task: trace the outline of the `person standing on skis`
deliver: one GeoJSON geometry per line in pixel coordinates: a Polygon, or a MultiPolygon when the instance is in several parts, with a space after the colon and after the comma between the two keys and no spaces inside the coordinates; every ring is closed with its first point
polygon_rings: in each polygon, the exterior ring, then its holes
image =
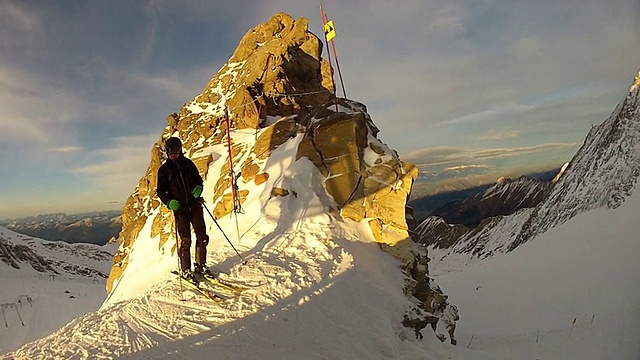
{"type": "Polygon", "coordinates": [[[165,141],[165,151],[167,158],[163,165],[158,169],[157,184],[157,195],[168,208],[174,212],[178,234],[180,238],[178,246],[178,254],[182,276],[188,279],[195,280],[197,275],[206,276],[212,275],[206,265],[206,255],[209,238],[207,234],[200,197],[203,190],[203,180],[195,164],[182,154],[182,142],[176,137],[171,137],[165,141]],[[196,235],[195,258],[194,271],[191,270],[191,225],[196,235]]]}

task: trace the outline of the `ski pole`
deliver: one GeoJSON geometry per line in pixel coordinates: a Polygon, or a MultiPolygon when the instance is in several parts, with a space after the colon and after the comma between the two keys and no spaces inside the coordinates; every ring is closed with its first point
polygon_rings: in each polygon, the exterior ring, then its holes
{"type": "Polygon", "coordinates": [[[246,261],[241,255],[238,251],[224,232],[220,225],[218,223],[216,219],[209,210],[205,203],[204,204],[204,199],[200,198],[200,201],[203,206],[212,219],[213,221],[217,226],[225,238],[227,240],[238,256],[242,261],[243,265],[246,264],[246,261]]]}
{"type": "Polygon", "coordinates": [[[178,235],[177,222],[177,215],[175,211],[174,214],[174,228],[175,232],[176,244],[178,263],[178,275],[180,287],[181,295],[181,301],[185,302],[184,296],[184,292],[182,282],[182,268],[181,264],[180,247],[180,243],[178,235]]]}

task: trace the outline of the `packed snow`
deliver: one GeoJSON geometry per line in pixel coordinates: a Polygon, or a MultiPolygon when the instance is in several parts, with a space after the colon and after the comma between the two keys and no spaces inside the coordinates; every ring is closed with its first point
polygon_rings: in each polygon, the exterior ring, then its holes
{"type": "MultiPolygon", "coordinates": [[[[522,245],[512,252],[476,262],[457,271],[444,272],[436,278],[442,288],[459,307],[461,319],[458,325],[458,343],[495,359],[640,359],[640,263],[637,259],[640,253],[639,224],[640,195],[638,191],[616,210],[598,209],[582,214],[522,245]]],[[[432,260],[430,266],[436,273],[443,264],[432,260]]],[[[479,354],[466,358],[481,358],[479,354]]]]}
{"type": "MultiPolygon", "coordinates": [[[[58,268],[59,274],[39,273],[26,263],[21,263],[21,269],[16,269],[0,260],[0,309],[2,313],[2,322],[0,322],[0,354],[14,350],[27,343],[48,335],[55,331],[72,319],[97,309],[105,298],[105,279],[97,277],[93,271],[92,276],[71,275],[63,269],[58,268]]],[[[102,247],[92,244],[65,244],[61,242],[47,241],[16,233],[0,226],[0,243],[26,245],[54,266],[64,266],[73,273],[77,268],[84,269],[90,267],[108,275],[111,260],[103,261],[95,257],[91,249],[97,249],[112,254],[116,251],[114,245],[109,244],[102,247]]]]}

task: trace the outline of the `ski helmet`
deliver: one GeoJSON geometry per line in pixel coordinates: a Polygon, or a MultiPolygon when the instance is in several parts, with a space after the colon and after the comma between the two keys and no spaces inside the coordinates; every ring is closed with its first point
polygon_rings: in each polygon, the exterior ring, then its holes
{"type": "Polygon", "coordinates": [[[182,147],[182,143],[179,138],[175,137],[171,137],[165,141],[165,150],[166,154],[173,154],[181,152],[182,147]]]}

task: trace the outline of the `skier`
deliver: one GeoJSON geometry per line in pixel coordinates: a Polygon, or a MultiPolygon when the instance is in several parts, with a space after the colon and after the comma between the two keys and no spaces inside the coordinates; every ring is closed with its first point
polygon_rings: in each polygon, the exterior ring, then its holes
{"type": "Polygon", "coordinates": [[[178,246],[178,254],[182,277],[195,281],[197,275],[211,277],[213,275],[206,266],[206,254],[209,238],[206,232],[202,206],[200,197],[203,190],[203,180],[195,164],[182,154],[182,142],[176,137],[171,137],[165,141],[165,152],[168,158],[158,171],[157,182],[157,195],[166,206],[174,212],[177,229],[180,239],[178,246]],[[191,224],[196,236],[195,263],[193,272],[191,268],[191,257],[190,253],[191,243],[191,224]]]}

